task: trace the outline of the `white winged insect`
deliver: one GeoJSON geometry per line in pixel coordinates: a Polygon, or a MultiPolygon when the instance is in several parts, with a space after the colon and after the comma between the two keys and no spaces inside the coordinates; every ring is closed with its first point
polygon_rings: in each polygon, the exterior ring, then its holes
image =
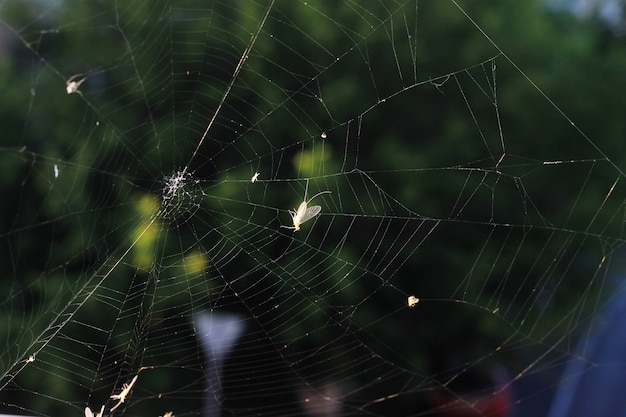
{"type": "Polygon", "coordinates": [[[85,409],[85,417],[103,417],[104,411],[105,406],[103,404],[102,406],[99,413],[94,416],[94,415],[91,409],[87,406],[85,409]]]}
{"type": "Polygon", "coordinates": [[[77,93],[82,96],[81,90],[80,92],[79,88],[83,82],[87,79],[87,75],[82,78],[83,74],[76,74],[72,76],[66,81],[66,91],[68,95],[73,93],[77,93]]]}
{"type": "Polygon", "coordinates": [[[305,194],[305,199],[299,206],[295,211],[289,209],[289,213],[292,218],[293,226],[280,226],[285,228],[292,229],[295,231],[300,231],[300,225],[304,223],[314,217],[318,215],[321,211],[321,206],[318,205],[314,206],[308,207],[308,203],[318,196],[324,194],[331,193],[331,191],[323,191],[313,196],[310,200],[306,201],[306,191],[305,194]]]}
{"type": "Polygon", "coordinates": [[[118,394],[111,395],[110,398],[114,400],[118,400],[118,402],[115,406],[111,408],[111,411],[113,411],[119,407],[125,400],[127,396],[132,388],[138,377],[138,375],[135,375],[132,380],[128,383],[127,384],[123,384],[121,392],[118,394]]]}
{"type": "Polygon", "coordinates": [[[416,297],[412,295],[408,297],[407,301],[407,305],[411,308],[415,307],[419,302],[420,301],[419,298],[416,297]]]}

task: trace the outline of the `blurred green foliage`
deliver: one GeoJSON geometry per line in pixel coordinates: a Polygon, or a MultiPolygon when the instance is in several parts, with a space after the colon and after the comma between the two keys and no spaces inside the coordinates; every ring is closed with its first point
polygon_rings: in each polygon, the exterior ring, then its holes
{"type": "Polygon", "coordinates": [[[3,411],[50,415],[81,414],[87,398],[93,410],[106,400],[115,383],[126,382],[141,366],[152,367],[138,383],[140,395],[152,400],[135,405],[141,415],[163,415],[163,403],[157,394],[169,392],[185,408],[198,410],[202,394],[179,399],[180,379],[202,391],[203,357],[195,342],[190,314],[205,309],[234,310],[253,318],[258,328],[250,331],[245,348],[254,351],[254,341],[265,338],[289,365],[290,376],[349,378],[362,385],[386,369],[406,369],[444,383],[455,363],[479,367],[494,360],[519,371],[532,350],[569,340],[578,319],[597,308],[608,258],[622,241],[624,107],[624,41],[607,36],[599,21],[579,21],[565,15],[546,13],[539,1],[499,1],[465,1],[461,5],[480,30],[449,1],[409,2],[388,10],[386,3],[328,2],[314,5],[278,0],[215,120],[211,118],[230,84],[237,64],[265,12],[265,4],[219,2],[206,9],[202,2],[82,2],[58,9],[45,19],[36,3],[4,2],[2,13],[4,28],[13,36],[0,67],[0,123],[4,130],[0,159],[3,298],[1,374],[3,411]],[[324,212],[313,229],[277,236],[280,224],[290,224],[285,210],[302,202],[305,187],[309,196],[328,188],[334,194],[318,198],[324,212]],[[163,203],[169,176],[187,167],[177,198],[163,203]],[[35,367],[15,374],[30,345],[41,347],[35,367]],[[65,80],[77,72],[87,76],[79,94],[65,95],[65,80]],[[403,311],[403,294],[416,294],[422,301],[415,309],[403,311]],[[361,370],[337,370],[369,355],[361,370]],[[252,187],[247,179],[258,169],[260,181],[252,187]],[[546,165],[543,161],[584,161],[546,165]]]}

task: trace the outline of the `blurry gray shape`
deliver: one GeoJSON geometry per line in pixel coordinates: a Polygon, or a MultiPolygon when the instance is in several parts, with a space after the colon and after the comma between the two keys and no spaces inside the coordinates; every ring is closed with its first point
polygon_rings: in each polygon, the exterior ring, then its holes
{"type": "Polygon", "coordinates": [[[599,416],[626,417],[626,337],[626,293],[620,292],[618,297],[613,300],[602,310],[594,323],[595,327],[591,336],[580,341],[574,356],[567,365],[550,410],[549,417],[578,417],[599,416]]]}
{"type": "Polygon", "coordinates": [[[591,17],[598,16],[612,29],[618,31],[618,35],[623,35],[626,24],[625,20],[626,4],[626,0],[544,0],[548,8],[553,11],[568,11],[580,18],[587,19],[591,17]]]}
{"type": "Polygon", "coordinates": [[[205,406],[204,417],[216,417],[220,415],[220,405],[222,397],[221,373],[224,360],[226,356],[232,349],[244,330],[244,324],[242,316],[230,313],[203,312],[194,315],[194,323],[197,337],[204,350],[207,359],[206,364],[207,383],[208,385],[207,394],[205,400],[205,406]]]}

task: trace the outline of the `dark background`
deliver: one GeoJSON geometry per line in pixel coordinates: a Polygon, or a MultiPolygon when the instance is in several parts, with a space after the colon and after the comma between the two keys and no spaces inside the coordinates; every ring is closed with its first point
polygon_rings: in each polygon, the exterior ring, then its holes
{"type": "Polygon", "coordinates": [[[0,198],[1,308],[0,402],[2,412],[41,415],[82,415],[85,404],[95,410],[139,371],[141,376],[126,404],[133,415],[198,414],[214,371],[198,344],[193,315],[201,311],[236,313],[246,327],[243,335],[223,366],[223,408],[233,415],[299,415],[303,407],[301,390],[338,386],[338,402],[345,414],[413,415],[433,413],[433,396],[443,393],[456,400],[469,393],[491,398],[512,384],[521,390],[518,407],[528,407],[557,386],[559,373],[615,285],[619,272],[624,220],[625,44],[618,30],[593,14],[580,18],[536,1],[492,1],[339,2],[307,3],[278,1],[271,6],[261,2],[73,2],[53,4],[9,1],[2,4],[0,198]],[[279,227],[291,224],[287,210],[323,190],[333,191],[311,202],[322,206],[322,214],[295,232],[279,227]],[[76,94],[66,94],[66,81],[77,73],[87,77],[76,94]],[[414,294],[422,300],[413,310],[406,307],[406,296],[414,294]],[[235,69],[250,44],[241,72],[235,69]],[[248,181],[258,170],[260,182],[248,181]]]}

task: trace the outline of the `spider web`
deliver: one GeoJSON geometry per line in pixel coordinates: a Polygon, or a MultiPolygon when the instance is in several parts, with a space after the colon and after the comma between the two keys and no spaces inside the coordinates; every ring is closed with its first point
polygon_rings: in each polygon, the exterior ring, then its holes
{"type": "Polygon", "coordinates": [[[556,63],[541,67],[552,45],[519,22],[538,21],[549,32],[549,15],[536,4],[509,2],[510,10],[495,21],[485,6],[452,0],[435,2],[202,2],[197,1],[2,3],[3,81],[6,98],[0,114],[6,135],[0,150],[2,273],[2,351],[0,355],[0,411],[40,416],[83,415],[85,406],[103,414],[173,415],[443,415],[453,409],[494,416],[508,408],[517,413],[557,386],[562,364],[582,358],[579,341],[590,340],[589,323],[616,291],[623,234],[624,175],[621,148],[606,137],[617,131],[619,101],[607,102],[602,114],[571,101],[593,91],[556,63]],[[301,202],[322,210],[292,231],[301,202]],[[125,396],[122,387],[138,377],[125,396]]]}

